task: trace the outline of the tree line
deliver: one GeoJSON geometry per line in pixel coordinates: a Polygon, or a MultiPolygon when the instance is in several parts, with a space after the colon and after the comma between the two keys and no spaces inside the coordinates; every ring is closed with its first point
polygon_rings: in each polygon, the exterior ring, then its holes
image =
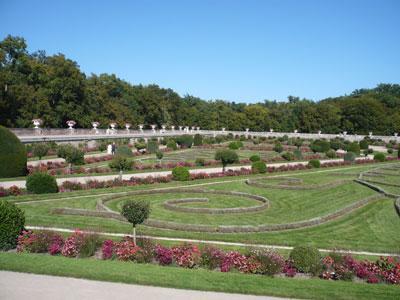
{"type": "Polygon", "coordinates": [[[316,132],[320,130],[325,133],[338,133],[344,131],[349,133],[366,134],[371,131],[375,134],[391,135],[395,132],[400,132],[400,84],[379,84],[376,88],[356,90],[349,95],[324,99],[316,102],[307,99],[291,96],[285,101],[264,100],[254,104],[237,103],[220,100],[207,101],[190,95],[181,96],[171,89],[162,88],[156,85],[135,85],[121,79],[113,74],[87,75],[81,71],[79,65],[62,54],[48,56],[44,51],[28,52],[26,41],[22,38],[9,35],[0,42],[0,124],[9,127],[32,127],[32,118],[42,118],[44,127],[65,128],[67,120],[76,120],[76,127],[91,128],[91,122],[96,121],[100,122],[100,127],[105,128],[112,120],[122,127],[127,121],[134,126],[143,124],[199,126],[204,129],[220,129],[224,127],[230,130],[243,130],[247,128],[253,131],[267,131],[271,128],[277,131],[291,132],[295,130],[302,132],[316,132]]]}

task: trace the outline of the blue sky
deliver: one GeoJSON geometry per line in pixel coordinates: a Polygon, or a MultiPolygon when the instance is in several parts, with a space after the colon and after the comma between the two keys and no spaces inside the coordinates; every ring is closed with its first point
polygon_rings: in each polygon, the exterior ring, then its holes
{"type": "Polygon", "coordinates": [[[77,61],[84,73],[114,73],[121,78],[135,84],[155,84],[173,89],[181,95],[189,94],[206,99],[220,99],[244,102],[254,102],[266,99],[284,100],[289,94],[316,100],[327,97],[349,93],[355,89],[373,87],[379,83],[400,83],[400,0],[352,0],[310,1],[281,0],[269,1],[240,0],[124,1],[10,1],[0,0],[0,40],[8,34],[22,36],[28,41],[29,51],[45,50],[47,54],[64,53],[67,57],[77,61]]]}

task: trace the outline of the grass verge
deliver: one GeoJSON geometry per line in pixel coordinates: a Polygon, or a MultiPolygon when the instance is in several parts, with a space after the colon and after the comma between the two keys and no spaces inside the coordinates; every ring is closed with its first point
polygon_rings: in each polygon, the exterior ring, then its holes
{"type": "Polygon", "coordinates": [[[200,269],[196,270],[185,269],[174,267],[163,267],[155,265],[137,264],[115,261],[105,261],[90,259],[72,259],[59,256],[32,254],[0,253],[0,269],[3,270],[80,278],[104,281],[129,283],[186,289],[236,293],[312,299],[398,299],[400,288],[396,286],[384,285],[371,285],[364,283],[342,282],[325,281],[320,279],[307,279],[273,278],[265,276],[249,275],[237,273],[222,273],[200,269]]]}

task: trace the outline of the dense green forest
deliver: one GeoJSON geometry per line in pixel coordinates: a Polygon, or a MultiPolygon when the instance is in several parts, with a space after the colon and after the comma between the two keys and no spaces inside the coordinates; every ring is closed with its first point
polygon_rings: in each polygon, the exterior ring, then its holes
{"type": "Polygon", "coordinates": [[[300,132],[315,132],[319,130],[326,133],[337,133],[343,131],[351,133],[365,134],[372,130],[376,134],[390,135],[400,131],[400,84],[379,84],[376,88],[356,90],[349,95],[326,99],[316,102],[291,96],[285,102],[265,100],[255,104],[236,103],[219,100],[207,101],[188,95],[182,97],[171,89],[162,88],[156,85],[134,85],[118,78],[115,74],[86,75],[81,71],[79,65],[62,54],[47,56],[44,51],[28,53],[26,41],[19,37],[7,36],[0,44],[0,124],[9,127],[32,127],[31,119],[42,118],[44,127],[66,127],[65,121],[72,119],[77,122],[77,127],[91,127],[91,121],[99,121],[102,127],[106,127],[112,120],[122,126],[126,122],[136,124],[158,124],[199,126],[204,129],[218,129],[225,127],[230,130],[242,130],[246,128],[256,131],[264,131],[272,128],[277,131],[292,131],[297,128],[300,132]]]}

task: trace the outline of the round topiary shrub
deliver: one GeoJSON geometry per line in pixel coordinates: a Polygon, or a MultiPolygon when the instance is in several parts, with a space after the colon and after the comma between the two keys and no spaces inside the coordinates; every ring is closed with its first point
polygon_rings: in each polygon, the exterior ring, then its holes
{"type": "Polygon", "coordinates": [[[25,220],[24,212],[14,204],[9,202],[5,200],[0,200],[0,250],[7,250],[15,248],[17,243],[17,238],[23,229],[24,228],[25,220]]]}
{"type": "Polygon", "coordinates": [[[37,172],[28,176],[26,182],[26,187],[28,191],[35,194],[52,193],[56,193],[58,192],[58,188],[57,183],[55,177],[52,176],[46,173],[38,172],[37,172]]]}
{"type": "Polygon", "coordinates": [[[309,161],[308,164],[310,166],[313,168],[320,168],[321,163],[320,162],[318,159],[313,159],[309,161]]]}
{"type": "Polygon", "coordinates": [[[356,156],[356,154],[352,152],[347,152],[344,157],[344,161],[347,162],[351,162],[351,163],[355,162],[356,156]]]}
{"type": "Polygon", "coordinates": [[[180,166],[176,166],[172,171],[172,175],[174,180],[181,181],[187,181],[190,179],[190,175],[189,170],[188,168],[180,166]]]}
{"type": "Polygon", "coordinates": [[[253,155],[251,156],[250,156],[249,160],[252,162],[260,161],[261,159],[259,155],[253,155]]]}
{"type": "Polygon", "coordinates": [[[374,159],[375,161],[384,162],[386,159],[386,155],[385,157],[384,153],[377,153],[374,155],[374,159]]]}
{"type": "Polygon", "coordinates": [[[311,273],[315,275],[319,273],[322,267],[321,262],[321,255],[318,249],[314,247],[308,246],[300,246],[293,249],[290,254],[290,258],[293,262],[293,264],[298,271],[305,273],[311,273]]]}
{"type": "Polygon", "coordinates": [[[27,155],[25,146],[19,140],[11,131],[4,127],[0,125],[0,178],[13,177],[21,176],[25,176],[27,172],[26,163],[27,165],[27,155]]]}
{"type": "Polygon", "coordinates": [[[145,200],[130,200],[124,204],[122,208],[121,213],[122,216],[127,219],[127,221],[133,225],[134,244],[137,245],[136,240],[136,225],[142,224],[148,217],[150,213],[150,202],[145,200]]]}
{"type": "Polygon", "coordinates": [[[259,173],[266,173],[267,169],[267,168],[266,164],[262,161],[255,161],[257,162],[253,162],[251,167],[252,171],[252,173],[256,174],[259,173]]]}

